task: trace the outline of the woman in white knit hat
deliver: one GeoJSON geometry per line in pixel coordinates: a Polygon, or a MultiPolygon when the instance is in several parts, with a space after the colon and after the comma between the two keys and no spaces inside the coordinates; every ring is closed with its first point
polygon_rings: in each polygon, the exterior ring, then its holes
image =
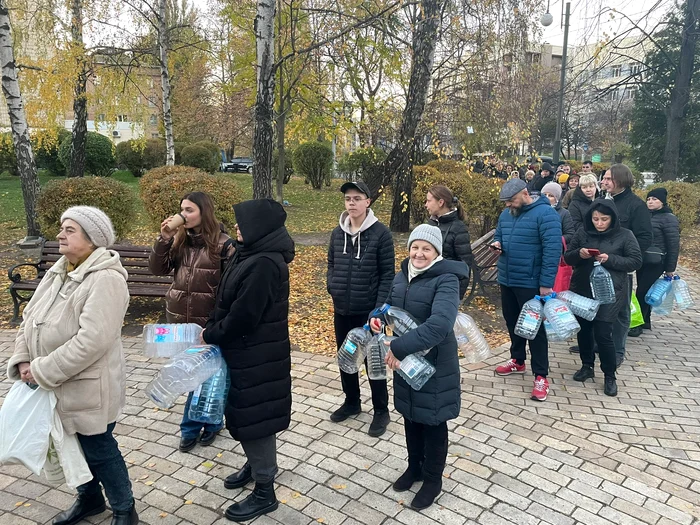
{"type": "MultiPolygon", "coordinates": [[[[415,391],[398,374],[394,374],[394,406],[403,415],[408,453],[408,468],[393,485],[394,490],[401,492],[410,489],[416,481],[423,480],[423,484],[412,501],[411,508],[419,510],[429,507],[440,493],[447,454],[448,440],[447,421],[458,417],[460,408],[460,377],[457,344],[453,330],[459,303],[459,279],[468,276],[468,267],[460,261],[444,260],[442,256],[443,244],[442,235],[439,227],[423,224],[414,229],[408,240],[409,257],[402,262],[401,271],[395,276],[387,303],[407,311],[420,323],[417,328],[392,341],[386,359],[387,365],[395,371],[408,355],[430,349],[425,358],[436,368],[436,372],[419,391],[415,391]]],[[[370,323],[375,332],[381,328],[379,319],[373,318],[370,323]]]]}
{"type": "Polygon", "coordinates": [[[76,434],[94,479],[78,487],[78,498],[72,507],[55,517],[52,525],[73,525],[86,517],[102,513],[106,509],[103,486],[113,512],[112,525],[134,525],[138,523],[128,471],[112,433],[125,402],[125,366],[121,338],[121,329],[129,301],[126,270],[122,267],[118,253],[107,248],[116,241],[110,218],[99,209],[87,206],[75,206],[65,211],[61,218],[61,227],[58,235],[60,258],[46,273],[24,311],[23,319],[16,338],[14,352],[8,363],[7,376],[12,380],[20,380],[54,392],[58,400],[57,409],[66,434],[76,434]]]}

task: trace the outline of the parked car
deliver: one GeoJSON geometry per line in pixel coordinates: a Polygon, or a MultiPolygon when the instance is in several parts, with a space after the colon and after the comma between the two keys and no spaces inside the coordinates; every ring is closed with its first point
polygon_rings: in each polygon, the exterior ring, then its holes
{"type": "Polygon", "coordinates": [[[251,158],[243,157],[233,157],[229,163],[224,163],[223,167],[223,171],[232,172],[245,172],[252,173],[253,166],[254,162],[251,158]]]}

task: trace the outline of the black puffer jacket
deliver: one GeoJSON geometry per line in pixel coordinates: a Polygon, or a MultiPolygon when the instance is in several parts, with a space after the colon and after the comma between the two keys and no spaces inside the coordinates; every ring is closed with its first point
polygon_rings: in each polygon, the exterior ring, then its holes
{"type": "Polygon", "coordinates": [[[574,226],[575,231],[578,231],[583,225],[587,213],[592,202],[583,192],[580,187],[574,189],[572,198],[567,209],[571,216],[574,226]]]}
{"type": "Polygon", "coordinates": [[[675,272],[678,260],[680,245],[680,227],[678,219],[672,212],[671,208],[665,206],[660,209],[651,212],[651,220],[653,231],[653,246],[657,247],[666,254],[663,261],[664,271],[669,272],[675,272]]]}
{"type": "Polygon", "coordinates": [[[562,235],[567,245],[570,243],[576,230],[574,226],[572,218],[570,213],[567,209],[563,208],[557,208],[556,210],[560,217],[562,224],[562,235]]]}
{"type": "Polygon", "coordinates": [[[203,337],[207,343],[219,345],[229,369],[231,384],[225,412],[227,426],[232,437],[240,441],[251,441],[272,435],[288,428],[291,414],[291,366],[288,324],[289,292],[289,275],[288,264],[294,259],[294,243],[284,226],[286,214],[281,205],[270,198],[240,202],[234,209],[244,243],[237,243],[236,251],[225,270],[217,292],[215,308],[206,325],[203,337]]]}
{"type": "Polygon", "coordinates": [[[425,357],[436,368],[436,372],[419,391],[413,390],[398,374],[394,373],[394,404],[397,410],[410,421],[434,426],[458,416],[460,408],[460,373],[456,341],[453,329],[458,309],[458,279],[465,276],[466,270],[464,265],[455,261],[442,260],[422,274],[415,277],[408,286],[408,258],[402,262],[401,271],[395,276],[388,303],[408,311],[420,323],[420,327],[391,342],[391,350],[397,359],[402,360],[410,354],[433,348],[425,357]]]}
{"type": "Polygon", "coordinates": [[[327,288],[333,300],[335,312],[341,315],[366,315],[386,301],[395,271],[395,260],[393,239],[389,229],[378,221],[360,234],[355,244],[339,225],[332,231],[328,253],[327,288]]]}
{"type": "Polygon", "coordinates": [[[642,255],[635,237],[631,231],[621,227],[615,204],[611,199],[597,199],[592,204],[586,216],[583,227],[577,231],[564,256],[566,263],[574,267],[570,290],[586,297],[592,297],[590,282],[590,275],[594,267],[595,258],[583,259],[580,255],[580,248],[597,249],[608,256],[608,260],[601,265],[612,275],[615,292],[615,303],[600,306],[596,320],[613,322],[622,308],[629,308],[628,298],[628,282],[627,273],[639,269],[642,264],[642,255]],[[603,232],[598,232],[592,222],[592,214],[597,210],[612,217],[610,228],[603,232]]]}
{"type": "Polygon", "coordinates": [[[642,254],[653,244],[653,233],[650,214],[645,202],[633,193],[631,189],[626,189],[613,197],[616,206],[621,227],[631,230],[638,242],[642,254]]]}
{"type": "Polygon", "coordinates": [[[439,227],[441,231],[443,240],[443,251],[442,255],[444,259],[464,262],[467,266],[467,278],[460,278],[460,299],[464,297],[469,285],[469,268],[471,268],[473,261],[473,257],[469,232],[463,221],[458,218],[457,210],[452,211],[439,217],[430,217],[429,224],[439,227]]]}

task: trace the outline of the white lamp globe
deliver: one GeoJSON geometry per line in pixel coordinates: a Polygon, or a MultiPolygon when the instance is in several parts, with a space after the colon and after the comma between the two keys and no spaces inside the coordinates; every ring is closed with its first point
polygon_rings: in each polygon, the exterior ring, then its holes
{"type": "Polygon", "coordinates": [[[551,13],[547,12],[547,13],[543,14],[541,18],[541,24],[546,27],[551,25],[553,22],[553,16],[551,13]]]}

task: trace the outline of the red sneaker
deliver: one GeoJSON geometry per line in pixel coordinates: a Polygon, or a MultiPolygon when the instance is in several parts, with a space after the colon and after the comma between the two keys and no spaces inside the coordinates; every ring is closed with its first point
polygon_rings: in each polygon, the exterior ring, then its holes
{"type": "Polygon", "coordinates": [[[541,376],[537,376],[534,382],[534,387],[531,395],[531,399],[539,401],[545,401],[547,397],[549,390],[549,383],[547,378],[541,376]]]}
{"type": "Polygon", "coordinates": [[[515,359],[511,359],[506,362],[495,369],[496,374],[501,376],[505,376],[510,375],[516,373],[525,373],[526,368],[525,364],[519,365],[517,364],[515,359]]]}

